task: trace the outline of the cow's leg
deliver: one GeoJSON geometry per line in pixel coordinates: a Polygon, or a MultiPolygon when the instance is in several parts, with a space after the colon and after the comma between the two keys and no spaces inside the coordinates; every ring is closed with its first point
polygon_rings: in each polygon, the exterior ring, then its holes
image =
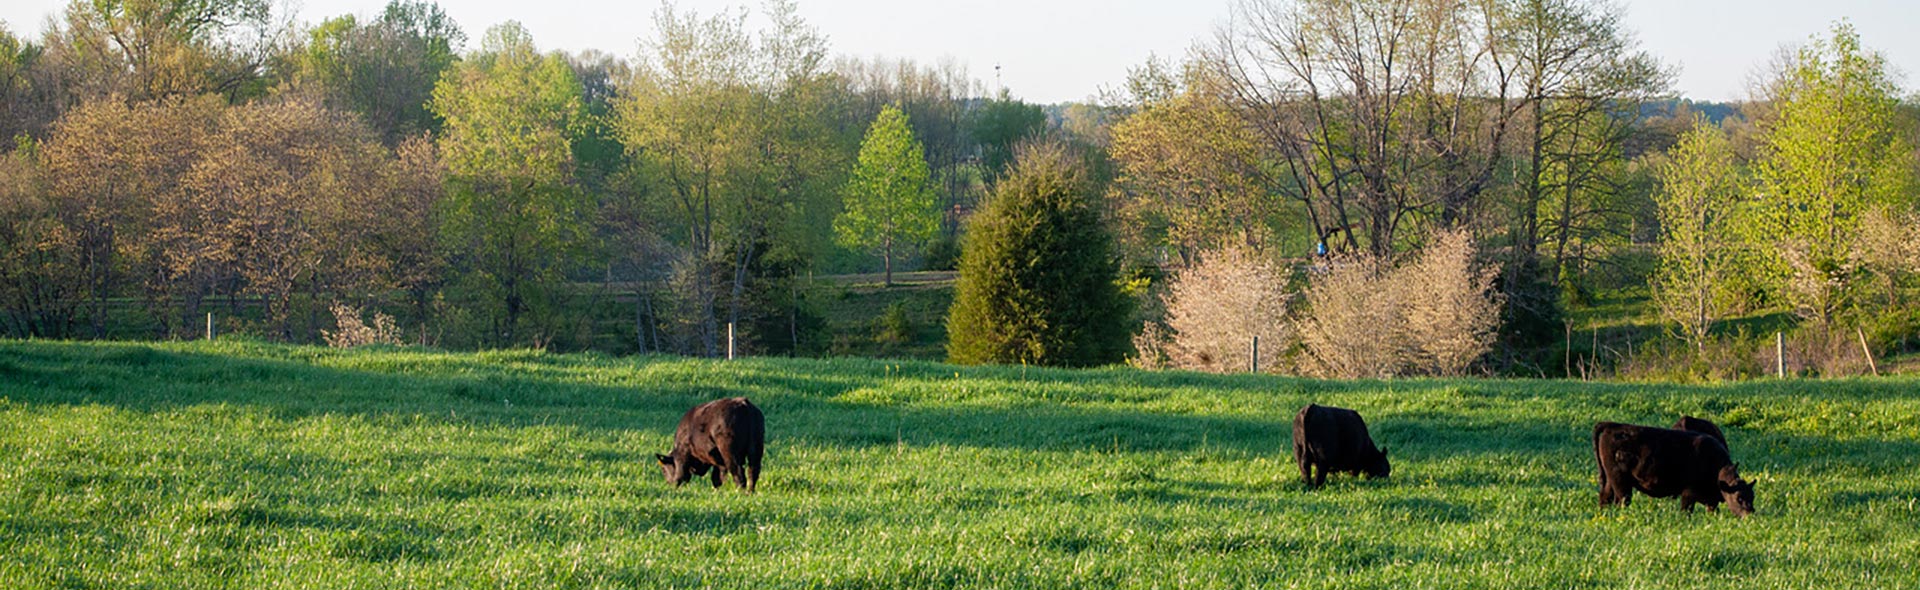
{"type": "Polygon", "coordinates": [[[723,483],[723,474],[720,466],[712,466],[709,474],[712,487],[716,489],[720,488],[723,483]]]}
{"type": "Polygon", "coordinates": [[[1328,467],[1324,464],[1316,464],[1313,485],[1315,487],[1320,487],[1324,486],[1328,473],[1328,467]]]}
{"type": "Polygon", "coordinates": [[[737,487],[742,490],[751,493],[749,486],[747,476],[744,467],[740,461],[736,459],[728,461],[727,466],[727,470],[729,475],[737,487]]]}
{"type": "Polygon", "coordinates": [[[761,469],[762,449],[756,449],[747,456],[747,489],[748,493],[752,493],[756,491],[757,487],[757,482],[761,469]]]}
{"type": "Polygon", "coordinates": [[[1301,476],[1303,484],[1311,485],[1312,481],[1312,462],[1304,455],[1305,449],[1296,444],[1295,448],[1296,460],[1301,476]]]}

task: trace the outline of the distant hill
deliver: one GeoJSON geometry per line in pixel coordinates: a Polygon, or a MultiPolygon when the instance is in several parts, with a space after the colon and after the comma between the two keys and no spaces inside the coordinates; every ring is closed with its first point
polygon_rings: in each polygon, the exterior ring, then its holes
{"type": "Polygon", "coordinates": [[[1681,112],[1690,111],[1702,114],[1712,123],[1719,124],[1726,118],[1740,115],[1741,102],[1695,101],[1691,99],[1679,98],[1645,103],[1641,107],[1642,118],[1663,117],[1671,117],[1681,112]]]}

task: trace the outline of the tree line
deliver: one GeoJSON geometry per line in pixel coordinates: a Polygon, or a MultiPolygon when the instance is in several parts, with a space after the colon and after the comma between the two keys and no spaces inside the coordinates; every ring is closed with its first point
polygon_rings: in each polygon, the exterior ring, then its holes
{"type": "Polygon", "coordinates": [[[1749,101],[1697,109],[1672,97],[1673,68],[1640,48],[1617,5],[1600,0],[1251,0],[1182,58],[1149,60],[1095,103],[1044,107],[987,92],[958,65],[836,58],[790,0],[767,1],[756,29],[744,9],[703,15],[663,4],[636,56],[545,51],[515,22],[490,28],[470,50],[462,29],[431,2],[396,0],[380,13],[295,25],[263,0],[112,0],[71,5],[37,42],[0,31],[0,131],[14,139],[0,164],[0,331],[15,337],[190,337],[210,310],[259,337],[309,342],[361,309],[395,313],[408,341],[455,347],[526,346],[721,355],[730,325],[742,348],[760,354],[810,354],[823,337],[809,274],[914,265],[961,270],[948,353],[957,361],[1095,365],[1124,359],[1212,370],[1251,368],[1346,376],[1494,371],[1535,376],[1573,373],[1570,313],[1603,292],[1645,293],[1682,347],[1645,352],[1700,374],[1759,362],[1735,318],[1790,312],[1798,347],[1845,365],[1846,334],[1883,352],[1909,346],[1920,319],[1901,305],[1916,286],[1915,117],[1884,61],[1844,23],[1771,61],[1749,101]]]}
{"type": "Polygon", "coordinates": [[[193,337],[208,311],[222,317],[222,328],[278,340],[316,341],[339,321],[333,308],[397,313],[409,341],[455,347],[528,346],[715,355],[732,324],[743,349],[768,354],[796,353],[824,337],[798,282],[809,272],[864,269],[874,227],[844,206],[866,128],[885,110],[907,126],[920,173],[916,217],[884,259],[913,258],[930,242],[954,265],[960,214],[974,207],[1014,144],[1042,130],[1047,118],[1038,106],[991,96],[958,65],[835,58],[790,1],[763,4],[767,27],[751,29],[745,9],[702,15],[663,4],[638,56],[543,51],[517,22],[494,26],[470,49],[462,29],[432,2],[396,0],[374,17],[346,15],[309,25],[291,24],[265,0],[117,0],[73,4],[37,42],[0,31],[0,84],[9,146],[0,169],[3,332],[13,337],[193,337]]]}
{"type": "Polygon", "coordinates": [[[1571,308],[1588,305],[1597,291],[1644,293],[1686,349],[1654,346],[1623,357],[1645,375],[1751,375],[1774,350],[1727,320],[1790,310],[1798,364],[1827,375],[1868,370],[1863,355],[1910,347],[1916,324],[1901,303],[1920,268],[1906,246],[1915,237],[1915,118],[1883,61],[1845,22],[1770,61],[1752,98],[1713,122],[1671,95],[1672,68],[1638,47],[1618,5],[1590,0],[1454,1],[1264,0],[1240,4],[1230,23],[1179,62],[1155,61],[1137,70],[1117,102],[1124,114],[1108,136],[1117,174],[1112,195],[1126,243],[1193,272],[1175,278],[1140,346],[1145,362],[1214,370],[1246,370],[1249,337],[1262,333],[1291,362],[1266,366],[1328,376],[1382,376],[1492,370],[1524,375],[1574,374],[1571,308]],[[1474,252],[1441,276],[1420,269],[1462,247],[1474,252]],[[1271,266],[1325,252],[1305,273],[1271,266]],[[1220,268],[1209,259],[1232,260],[1240,269],[1220,268]]]}

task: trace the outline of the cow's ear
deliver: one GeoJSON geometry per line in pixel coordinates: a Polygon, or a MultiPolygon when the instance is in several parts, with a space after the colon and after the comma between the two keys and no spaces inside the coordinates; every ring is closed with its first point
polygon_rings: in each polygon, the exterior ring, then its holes
{"type": "Polygon", "coordinates": [[[659,464],[664,465],[672,465],[673,461],[672,457],[666,455],[656,454],[655,455],[657,460],[659,464]]]}

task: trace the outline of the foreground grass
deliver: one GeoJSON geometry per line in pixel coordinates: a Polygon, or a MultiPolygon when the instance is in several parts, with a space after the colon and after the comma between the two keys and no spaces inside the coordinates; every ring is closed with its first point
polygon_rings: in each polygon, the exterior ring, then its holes
{"type": "Polygon", "coordinates": [[[1920,586],[1920,472],[1920,395],[1913,380],[1785,382],[1686,387],[1511,381],[1330,382],[1113,370],[1063,371],[850,360],[706,361],[511,352],[468,354],[331,350],[236,343],[141,345],[0,342],[0,588],[656,587],[1349,588],[1425,587],[1886,588],[1920,586]],[[1683,412],[1720,420],[1757,491],[1759,517],[1680,513],[1670,499],[1599,511],[1587,434],[1596,419],[1667,424],[1683,412]],[[681,411],[699,400],[747,394],[767,413],[771,440],[761,495],[667,487],[651,464],[681,411]],[[1396,462],[1392,480],[1337,480],[1321,491],[1303,490],[1287,450],[1291,413],[1309,401],[1361,409],[1396,462]]]}

